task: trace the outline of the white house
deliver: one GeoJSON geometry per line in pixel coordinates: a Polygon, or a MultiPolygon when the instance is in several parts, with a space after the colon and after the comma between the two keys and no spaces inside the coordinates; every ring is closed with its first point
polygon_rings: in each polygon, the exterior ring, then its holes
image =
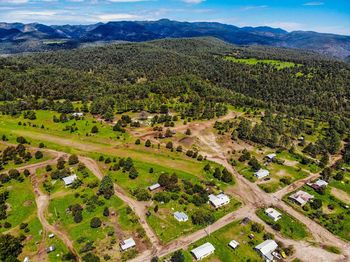
{"type": "Polygon", "coordinates": [[[180,212],[176,211],[174,214],[174,218],[180,222],[184,222],[188,221],[188,217],[184,212],[180,212]]]}
{"type": "Polygon", "coordinates": [[[63,180],[65,184],[65,186],[69,186],[78,178],[76,174],[72,174],[74,175],[68,176],[63,178],[63,180]]]}
{"type": "Polygon", "coordinates": [[[321,179],[320,179],[318,180],[314,183],[314,184],[319,187],[326,187],[328,184],[329,183],[321,179]]]}
{"type": "Polygon", "coordinates": [[[49,246],[47,249],[46,247],[46,252],[49,253],[50,253],[56,250],[56,247],[53,245],[49,246]]]}
{"type": "Polygon", "coordinates": [[[127,239],[121,242],[120,245],[121,250],[123,251],[127,250],[136,246],[136,244],[134,240],[132,239],[134,238],[131,238],[127,239]]]}
{"type": "Polygon", "coordinates": [[[56,236],[52,233],[47,236],[50,238],[54,238],[56,236]]]}
{"type": "Polygon", "coordinates": [[[302,206],[306,204],[309,201],[314,198],[314,196],[304,191],[300,190],[295,193],[289,196],[289,198],[295,201],[302,206]]]}
{"type": "Polygon", "coordinates": [[[230,198],[225,194],[223,193],[221,193],[217,195],[216,196],[212,194],[209,195],[209,202],[216,208],[218,208],[222,206],[226,205],[230,202],[230,198]]]}
{"type": "Polygon", "coordinates": [[[229,245],[232,249],[236,249],[239,245],[239,243],[237,241],[233,240],[231,241],[230,241],[229,245]]]}
{"type": "Polygon", "coordinates": [[[191,251],[191,252],[194,256],[197,261],[209,256],[210,255],[214,253],[215,249],[213,245],[210,243],[208,242],[192,250],[191,251]]]}
{"type": "Polygon", "coordinates": [[[80,112],[75,112],[71,114],[73,117],[83,117],[84,115],[84,113],[80,112]]]}
{"type": "Polygon", "coordinates": [[[276,154],[272,153],[267,155],[266,154],[266,158],[271,161],[276,157],[276,154]]]}
{"type": "Polygon", "coordinates": [[[265,169],[262,169],[258,170],[255,174],[254,172],[254,176],[258,178],[259,179],[263,178],[267,176],[269,176],[269,174],[270,174],[268,170],[265,169]]]}
{"type": "Polygon", "coordinates": [[[273,208],[267,208],[266,210],[265,208],[265,213],[272,219],[273,219],[274,222],[277,222],[282,216],[282,214],[278,212],[278,211],[273,208]]]}
{"type": "Polygon", "coordinates": [[[161,187],[162,186],[158,183],[157,183],[155,184],[154,184],[148,187],[149,190],[152,191],[153,191],[161,187]]]}
{"type": "Polygon", "coordinates": [[[257,246],[255,248],[265,260],[270,262],[274,261],[274,256],[273,258],[272,252],[274,252],[278,247],[277,243],[273,240],[266,240],[257,246]]]}
{"type": "Polygon", "coordinates": [[[25,257],[23,261],[24,262],[30,262],[29,257],[25,257]]]}

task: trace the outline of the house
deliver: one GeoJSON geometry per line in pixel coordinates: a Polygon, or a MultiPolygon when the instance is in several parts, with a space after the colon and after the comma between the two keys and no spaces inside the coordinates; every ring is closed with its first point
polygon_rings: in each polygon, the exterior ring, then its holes
{"type": "Polygon", "coordinates": [[[63,178],[64,184],[65,182],[65,186],[69,186],[78,178],[76,174],[73,174],[73,175],[66,177],[63,178]]]}
{"type": "Polygon", "coordinates": [[[328,186],[328,182],[325,181],[321,179],[317,180],[317,181],[313,183],[310,183],[306,184],[308,185],[314,189],[316,190],[327,187],[328,186]]]}
{"type": "Polygon", "coordinates": [[[55,235],[52,233],[47,236],[50,238],[54,238],[55,235]]]}
{"type": "Polygon", "coordinates": [[[29,262],[29,260],[30,262],[29,257],[25,257],[23,261],[24,262],[29,262]]]}
{"type": "Polygon", "coordinates": [[[155,184],[154,184],[148,187],[149,190],[152,191],[153,191],[161,187],[162,186],[158,183],[157,183],[155,184]]]}
{"type": "Polygon", "coordinates": [[[282,217],[281,213],[280,213],[276,210],[273,208],[267,208],[266,210],[265,208],[265,213],[275,222],[276,222],[282,217]]]}
{"type": "Polygon", "coordinates": [[[272,161],[276,156],[277,155],[273,153],[271,154],[266,155],[266,158],[270,161],[272,161]]]}
{"type": "Polygon", "coordinates": [[[191,251],[191,252],[194,256],[197,261],[198,261],[214,253],[215,249],[213,245],[210,243],[208,242],[192,250],[191,251]]]}
{"type": "Polygon", "coordinates": [[[227,205],[230,201],[229,197],[225,194],[223,193],[221,193],[217,195],[216,196],[212,194],[209,195],[209,202],[216,208],[218,208],[222,206],[227,205]]]}
{"type": "Polygon", "coordinates": [[[300,190],[295,193],[289,196],[289,198],[293,200],[302,206],[304,205],[312,199],[314,198],[314,196],[304,191],[300,190]]]}
{"type": "Polygon", "coordinates": [[[184,212],[180,212],[176,211],[174,214],[174,218],[180,222],[184,222],[188,221],[188,217],[184,212]]]}
{"type": "Polygon", "coordinates": [[[56,248],[53,244],[52,246],[49,246],[46,250],[47,253],[50,253],[56,250],[56,248]]]}
{"type": "Polygon", "coordinates": [[[254,172],[254,176],[258,178],[259,179],[263,178],[267,176],[269,176],[269,171],[265,169],[262,169],[258,170],[255,174],[254,172]]]}
{"type": "Polygon", "coordinates": [[[84,113],[80,112],[75,112],[71,114],[73,117],[83,117],[84,115],[84,113]]]}
{"type": "Polygon", "coordinates": [[[274,261],[274,258],[272,254],[278,247],[277,243],[273,240],[266,240],[254,248],[259,252],[259,253],[265,260],[270,262],[274,261]]]}
{"type": "Polygon", "coordinates": [[[236,249],[239,245],[239,243],[237,241],[233,240],[231,242],[230,240],[229,246],[234,249],[236,249]]]}
{"type": "Polygon", "coordinates": [[[134,238],[131,238],[127,239],[121,242],[120,245],[121,250],[123,251],[127,250],[136,246],[136,244],[134,240],[132,239],[134,238]]]}

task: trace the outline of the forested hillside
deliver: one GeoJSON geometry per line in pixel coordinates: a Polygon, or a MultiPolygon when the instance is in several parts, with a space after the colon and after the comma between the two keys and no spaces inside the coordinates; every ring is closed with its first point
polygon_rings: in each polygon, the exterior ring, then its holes
{"type": "MultiPolygon", "coordinates": [[[[237,47],[213,38],[193,38],[189,39],[158,40],[151,42],[117,44],[66,51],[44,53],[0,59],[0,100],[5,101],[12,101],[22,97],[27,103],[8,103],[2,106],[3,111],[9,112],[40,106],[34,101],[38,98],[48,99],[90,100],[99,104],[97,111],[101,112],[110,105],[116,106],[119,111],[138,110],[156,108],[172,99],[178,101],[183,110],[192,114],[197,110],[203,112],[207,105],[214,107],[219,103],[269,108],[285,112],[306,115],[334,115],[349,116],[350,112],[350,67],[348,63],[330,60],[313,53],[305,51],[264,47],[237,47]]],[[[44,106],[48,106],[52,103],[47,102],[44,106]]]]}

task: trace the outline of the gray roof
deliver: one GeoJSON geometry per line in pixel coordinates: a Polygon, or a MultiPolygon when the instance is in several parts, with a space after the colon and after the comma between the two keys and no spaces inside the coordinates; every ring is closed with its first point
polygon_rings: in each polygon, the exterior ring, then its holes
{"type": "Polygon", "coordinates": [[[73,174],[73,175],[66,177],[63,178],[63,180],[66,186],[71,185],[74,181],[75,180],[78,178],[76,174],[73,174]]]}
{"type": "Polygon", "coordinates": [[[183,212],[178,212],[177,210],[174,214],[175,219],[177,219],[179,221],[186,221],[188,220],[188,216],[183,212]]]}

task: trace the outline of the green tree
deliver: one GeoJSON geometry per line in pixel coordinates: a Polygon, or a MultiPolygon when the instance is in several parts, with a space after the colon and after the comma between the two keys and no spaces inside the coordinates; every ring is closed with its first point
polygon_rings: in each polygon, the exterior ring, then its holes
{"type": "Polygon", "coordinates": [[[18,261],[17,258],[22,252],[23,247],[19,238],[16,237],[9,234],[0,234],[0,261],[6,261],[11,262],[18,261]]]}
{"type": "Polygon", "coordinates": [[[69,156],[68,160],[68,164],[70,165],[74,165],[79,163],[79,160],[77,155],[73,154],[69,156]]]}
{"type": "Polygon", "coordinates": [[[104,176],[100,184],[98,193],[101,194],[107,199],[110,199],[111,197],[114,193],[114,188],[112,179],[107,175],[108,176],[104,176]]]}
{"type": "Polygon", "coordinates": [[[98,228],[102,225],[102,221],[99,219],[101,218],[95,217],[91,219],[90,223],[90,227],[93,228],[98,228]]]}

